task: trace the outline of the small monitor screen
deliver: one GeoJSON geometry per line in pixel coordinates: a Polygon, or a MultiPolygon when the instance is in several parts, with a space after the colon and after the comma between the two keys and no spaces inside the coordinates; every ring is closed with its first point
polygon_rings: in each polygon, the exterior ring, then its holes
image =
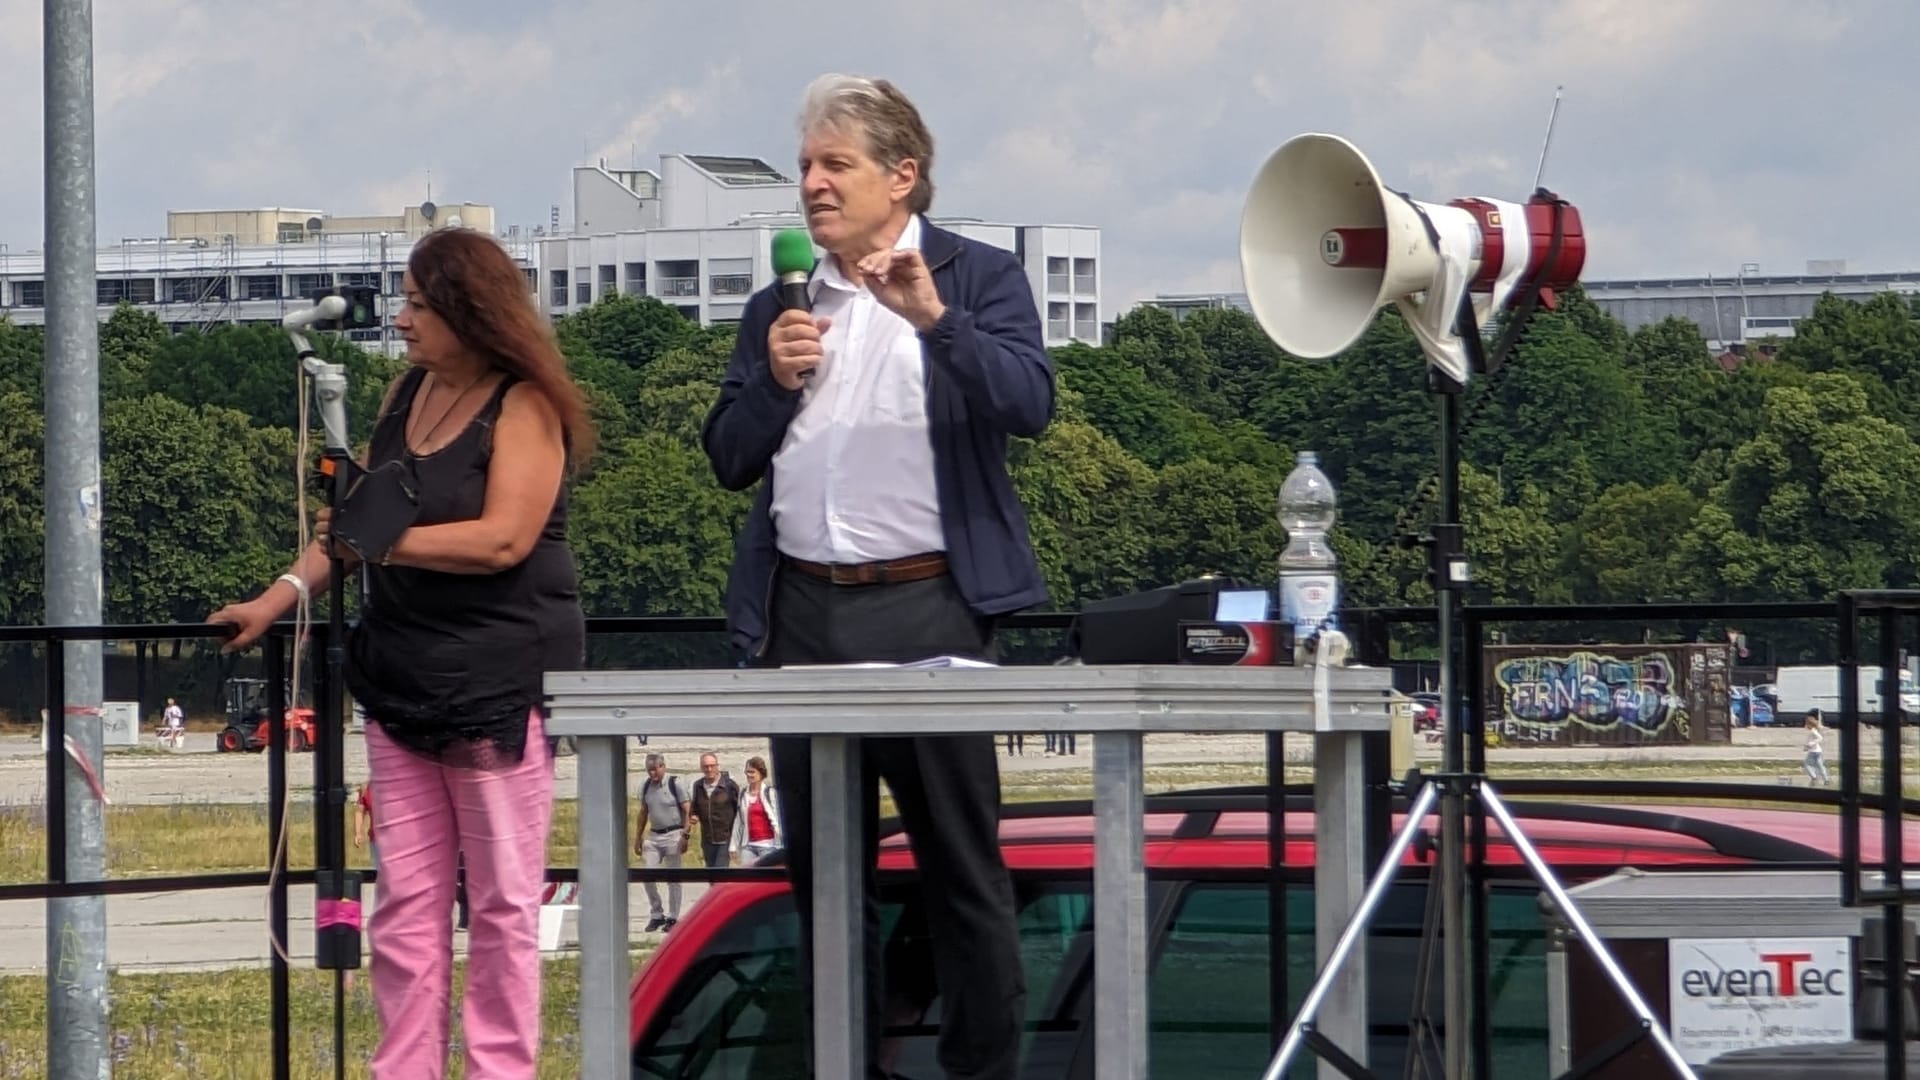
{"type": "Polygon", "coordinates": [[[1263,589],[1245,589],[1241,590],[1222,590],[1217,594],[1214,620],[1226,622],[1260,622],[1268,620],[1270,609],[1270,595],[1263,589]]]}

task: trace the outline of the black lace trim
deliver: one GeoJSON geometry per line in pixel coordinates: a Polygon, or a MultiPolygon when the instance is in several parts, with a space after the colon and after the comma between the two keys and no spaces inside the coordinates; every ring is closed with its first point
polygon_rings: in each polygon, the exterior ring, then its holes
{"type": "Polygon", "coordinates": [[[453,722],[440,709],[413,706],[375,696],[361,696],[360,701],[367,714],[395,744],[415,754],[452,767],[488,771],[510,768],[521,763],[526,750],[530,710],[536,706],[517,695],[494,697],[461,704],[461,719],[453,722]]]}

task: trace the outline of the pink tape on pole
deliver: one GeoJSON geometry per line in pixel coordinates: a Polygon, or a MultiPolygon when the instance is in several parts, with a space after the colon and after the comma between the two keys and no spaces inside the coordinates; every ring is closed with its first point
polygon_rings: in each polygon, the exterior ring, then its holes
{"type": "Polygon", "coordinates": [[[361,929],[361,906],[358,901],[341,899],[337,900],[316,900],[316,931],[339,927],[357,931],[361,929]]]}
{"type": "Polygon", "coordinates": [[[104,805],[111,805],[110,801],[98,774],[94,769],[73,736],[69,734],[64,737],[64,745],[69,757],[81,772],[95,798],[104,805]]]}

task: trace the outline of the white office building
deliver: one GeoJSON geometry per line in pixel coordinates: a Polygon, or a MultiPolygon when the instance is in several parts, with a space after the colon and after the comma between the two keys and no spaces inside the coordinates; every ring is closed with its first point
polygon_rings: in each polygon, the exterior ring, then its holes
{"type": "MultiPolygon", "coordinates": [[[[1759,343],[1768,338],[1791,338],[1799,322],[1811,313],[1819,298],[1826,293],[1860,303],[1888,290],[1910,297],[1920,297],[1920,271],[1849,273],[1845,260],[1809,260],[1803,273],[1762,275],[1757,264],[1744,264],[1738,274],[1677,278],[1584,280],[1581,285],[1588,297],[1632,332],[1674,316],[1693,323],[1713,353],[1759,343]]],[[[1166,309],[1178,319],[1202,310],[1237,310],[1251,314],[1251,304],[1244,292],[1162,294],[1141,303],[1166,309]]]]}
{"type": "MultiPolygon", "coordinates": [[[[659,170],[611,170],[599,164],[574,169],[575,225],[570,235],[536,238],[542,308],[555,316],[577,311],[607,294],[651,295],[705,325],[737,323],[749,296],[772,280],[769,247],[777,230],[800,226],[798,183],[757,158],[663,154],[659,170]]],[[[1051,347],[1075,340],[1098,344],[1101,324],[1100,229],[1086,226],[1009,224],[935,215],[929,218],[942,227],[1013,252],[1025,268],[1044,317],[1046,343],[1051,347]]]]}
{"type": "MultiPolygon", "coordinates": [[[[402,278],[414,241],[435,227],[458,224],[490,232],[495,228],[493,208],[479,204],[439,206],[426,202],[391,216],[334,217],[317,210],[282,208],[170,212],[165,237],[128,238],[97,251],[96,296],[102,319],[123,301],[151,313],[176,333],[220,323],[278,323],[286,314],[308,305],[313,294],[337,287],[378,287],[387,321],[398,310],[402,278]]],[[[43,251],[12,252],[0,246],[0,315],[21,326],[45,323],[46,285],[43,251]]],[[[505,244],[523,268],[531,291],[538,279],[532,244],[520,241],[515,233],[505,244]]],[[[399,339],[384,328],[350,331],[364,346],[399,351],[399,339]]]]}
{"type": "Polygon", "coordinates": [[[1683,278],[1595,280],[1581,283],[1597,305],[1633,331],[1674,316],[1693,323],[1714,352],[1754,344],[1769,338],[1792,338],[1800,321],[1811,313],[1820,296],[1830,292],[1843,299],[1862,303],[1887,290],[1912,298],[1920,295],[1920,271],[1849,273],[1845,260],[1808,260],[1803,273],[1763,274],[1757,264],[1744,264],[1737,274],[1683,278]]]}
{"type": "MultiPolygon", "coordinates": [[[[435,227],[461,225],[495,234],[520,264],[540,307],[553,317],[575,312],[610,293],[651,295],[705,325],[736,323],[750,294],[771,281],[770,246],[775,231],[800,225],[797,183],[757,158],[669,154],[656,170],[610,170],[597,164],[573,170],[575,225],[570,232],[545,227],[497,229],[493,207],[483,204],[406,206],[398,215],[337,217],[318,210],[285,208],[169,212],[166,236],[125,239],[97,251],[97,301],[103,319],[122,301],[151,313],[175,332],[221,323],[276,323],[321,291],[337,287],[377,287],[386,327],[349,332],[361,344],[397,353],[400,344],[389,324],[400,303],[402,277],[414,241],[435,227]]],[[[1099,341],[1102,328],[1100,234],[1097,227],[992,223],[973,218],[933,216],[940,226],[1013,252],[1024,267],[1043,315],[1047,345],[1099,341]]],[[[0,243],[0,316],[22,326],[45,322],[46,272],[41,250],[15,251],[0,243]]]]}

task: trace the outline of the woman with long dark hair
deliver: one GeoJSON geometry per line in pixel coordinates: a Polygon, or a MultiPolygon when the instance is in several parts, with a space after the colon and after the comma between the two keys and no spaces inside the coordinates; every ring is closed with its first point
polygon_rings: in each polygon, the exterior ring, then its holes
{"type": "Polygon", "coordinates": [[[405,341],[410,367],[389,389],[364,464],[397,475],[412,495],[410,523],[380,550],[348,547],[350,510],[343,510],[338,541],[323,510],[312,546],[265,593],[209,617],[237,627],[226,648],[246,648],[305,594],[327,585],[329,549],[366,566],[367,592],[348,650],[347,683],[369,720],[366,734],[382,860],[371,927],[372,981],[383,1036],[371,1064],[374,1078],[444,1077],[447,1061],[456,879],[463,858],[471,921],[463,1021],[469,1076],[532,1077],[539,1046],[540,959],[537,926],[551,812],[553,755],[543,727],[542,675],[584,663],[584,624],[573,560],[566,538],[566,475],[589,455],[593,437],[584,402],[516,264],[493,238],[464,229],[442,229],[415,243],[403,281],[405,304],[393,322],[405,341]]]}

